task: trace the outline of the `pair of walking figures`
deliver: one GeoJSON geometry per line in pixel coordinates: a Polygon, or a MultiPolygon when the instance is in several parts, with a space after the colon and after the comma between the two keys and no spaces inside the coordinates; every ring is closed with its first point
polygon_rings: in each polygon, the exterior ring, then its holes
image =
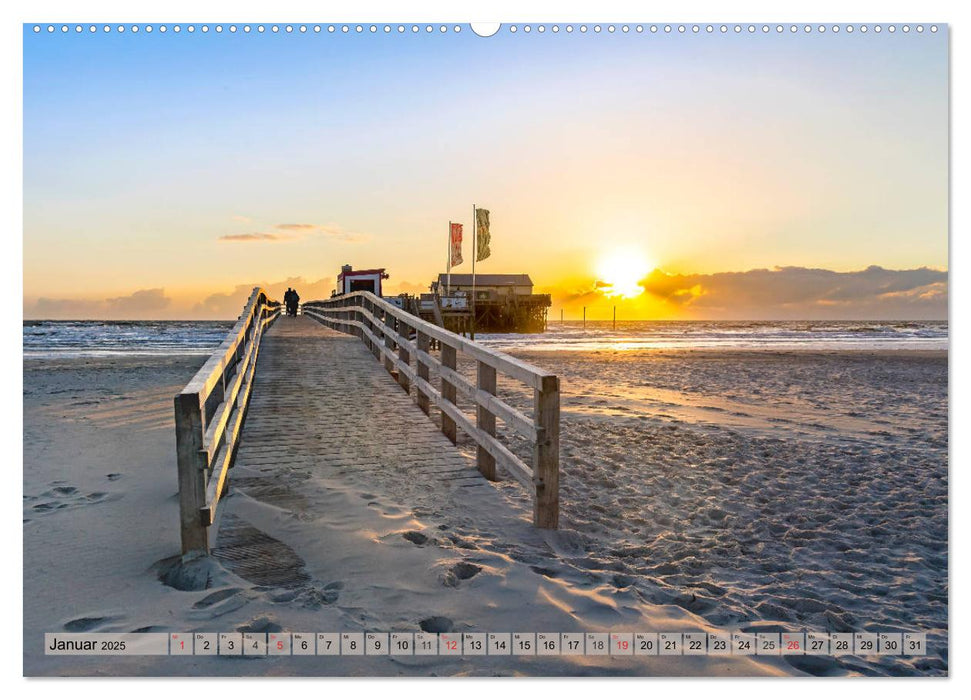
{"type": "Polygon", "coordinates": [[[296,316],[300,298],[296,290],[289,287],[284,295],[284,301],[287,315],[295,317],[296,316]]]}

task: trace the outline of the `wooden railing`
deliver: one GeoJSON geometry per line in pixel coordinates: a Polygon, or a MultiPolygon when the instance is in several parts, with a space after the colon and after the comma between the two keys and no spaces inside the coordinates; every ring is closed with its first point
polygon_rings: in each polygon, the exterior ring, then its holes
{"type": "Polygon", "coordinates": [[[191,552],[209,552],[209,528],[213,523],[218,503],[225,490],[228,472],[233,462],[252,387],[255,368],[264,329],[277,318],[280,312],[280,303],[268,300],[264,289],[255,287],[238,321],[222,343],[175,399],[175,415],[182,551],[184,555],[191,552]]]}
{"type": "Polygon", "coordinates": [[[302,306],[303,313],[329,327],[361,338],[406,392],[413,394],[419,407],[428,415],[432,403],[441,411],[441,430],[455,444],[459,428],[477,443],[477,467],[486,478],[495,481],[497,463],[533,493],[533,522],[536,527],[557,529],[559,513],[559,381],[557,376],[505,354],[485,347],[423,320],[368,292],[354,292],[331,300],[306,302],[302,306]],[[497,396],[497,372],[519,381],[533,390],[533,413],[528,417],[497,396]],[[532,466],[528,466],[496,438],[497,419],[532,444],[532,466]],[[457,371],[459,352],[475,360],[477,380],[474,384],[457,371]],[[455,404],[459,393],[475,404],[475,423],[455,404]],[[432,368],[440,376],[440,389],[433,386],[429,380],[432,368]],[[433,343],[440,348],[440,359],[430,354],[433,343]]]}

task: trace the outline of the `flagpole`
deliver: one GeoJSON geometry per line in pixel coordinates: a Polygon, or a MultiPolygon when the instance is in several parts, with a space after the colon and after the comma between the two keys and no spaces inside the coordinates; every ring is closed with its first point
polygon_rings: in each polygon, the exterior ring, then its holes
{"type": "Polygon", "coordinates": [[[448,296],[450,292],[451,259],[452,235],[452,223],[449,219],[447,241],[447,279],[446,296],[448,296]]]}
{"type": "Polygon", "coordinates": [[[475,340],[476,313],[475,292],[476,287],[475,282],[475,264],[478,252],[477,247],[477,227],[476,208],[473,203],[473,248],[472,252],[473,256],[472,265],[472,293],[471,316],[470,339],[475,340]]]}

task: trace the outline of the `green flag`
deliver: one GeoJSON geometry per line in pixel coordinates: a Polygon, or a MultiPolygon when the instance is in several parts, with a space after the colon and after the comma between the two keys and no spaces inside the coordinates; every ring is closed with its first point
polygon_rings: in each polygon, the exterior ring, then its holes
{"type": "Polygon", "coordinates": [[[477,246],[476,255],[476,261],[481,261],[489,257],[491,253],[490,248],[490,233],[489,210],[483,209],[475,209],[477,246]]]}

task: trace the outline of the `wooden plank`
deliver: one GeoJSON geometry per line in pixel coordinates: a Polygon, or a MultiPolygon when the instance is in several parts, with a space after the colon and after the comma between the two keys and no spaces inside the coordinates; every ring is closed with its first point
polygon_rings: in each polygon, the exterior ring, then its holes
{"type": "MultiPolygon", "coordinates": [[[[417,349],[415,352],[418,361],[423,363],[429,367],[434,367],[439,373],[441,370],[441,361],[437,358],[430,354],[429,349],[417,349]]],[[[426,338],[430,349],[430,338],[428,338],[427,334],[422,333],[420,334],[426,338]]]]}
{"type": "Polygon", "coordinates": [[[538,430],[531,420],[497,397],[479,389],[457,372],[439,366],[439,373],[453,383],[461,394],[479,406],[483,407],[497,416],[518,433],[532,441],[537,439],[538,430]]]}
{"type": "MultiPolygon", "coordinates": [[[[209,526],[213,523],[218,503],[221,498],[224,486],[235,455],[235,449],[245,415],[245,407],[235,413],[228,427],[226,441],[220,454],[218,462],[214,467],[212,474],[206,487],[205,500],[199,511],[200,518],[204,525],[209,526]]],[[[247,380],[244,392],[247,402],[252,386],[252,372],[247,380]]]]}
{"type": "Polygon", "coordinates": [[[227,469],[235,455],[236,439],[243,420],[262,332],[279,316],[280,305],[267,299],[265,291],[258,287],[253,290],[239,319],[225,339],[175,399],[175,412],[182,553],[199,552],[208,554],[210,546],[208,528],[211,523],[211,513],[203,513],[209,503],[209,493],[215,489],[218,498],[227,469]],[[222,455],[216,479],[207,479],[209,468],[222,442],[222,455]],[[210,397],[219,402],[207,427],[206,401],[210,397]],[[228,439],[221,440],[227,425],[232,427],[228,439]],[[227,383],[227,370],[234,370],[233,379],[227,383]]]}
{"type": "MultiPolygon", "coordinates": [[[[418,376],[427,383],[429,379],[429,365],[423,357],[429,357],[430,339],[428,335],[421,331],[417,331],[416,344],[417,342],[417,357],[416,359],[418,376]]],[[[416,397],[419,408],[428,416],[430,413],[429,396],[420,389],[416,388],[416,397]]]]}
{"type": "MultiPolygon", "coordinates": [[[[382,341],[374,341],[374,335],[380,332],[379,329],[380,324],[369,320],[368,316],[374,318],[373,313],[365,315],[365,327],[372,331],[371,336],[372,341],[371,349],[376,359],[381,360],[382,356],[381,348],[382,346],[382,341]]],[[[373,302],[365,297],[362,307],[362,311],[373,311],[373,302]]]]}
{"type": "Polygon", "coordinates": [[[542,377],[556,376],[540,368],[496,350],[484,348],[467,339],[407,313],[388,303],[369,292],[353,292],[341,298],[358,298],[366,302],[369,308],[386,311],[398,318],[404,318],[417,330],[421,330],[431,337],[445,344],[450,344],[458,351],[464,352],[474,358],[488,363],[504,374],[520,381],[535,389],[541,388],[542,377]]]}
{"type": "Polygon", "coordinates": [[[199,515],[199,509],[205,502],[207,460],[201,450],[202,446],[203,426],[202,420],[203,402],[199,394],[179,393],[174,401],[177,455],[182,553],[187,554],[191,552],[209,553],[208,529],[204,526],[199,515]]]}
{"type": "MultiPolygon", "coordinates": [[[[495,395],[497,387],[496,369],[480,360],[477,364],[477,384],[480,391],[490,395],[495,395]]],[[[496,481],[496,460],[481,444],[477,446],[477,467],[484,477],[491,481],[496,481]]],[[[477,407],[477,426],[479,430],[488,435],[495,437],[496,433],[496,416],[480,403],[477,407]]]]}
{"type": "Polygon", "coordinates": [[[439,392],[431,384],[420,378],[414,378],[415,385],[428,394],[433,403],[445,413],[465,432],[480,444],[484,445],[489,452],[503,469],[532,492],[536,484],[535,480],[528,466],[510,451],[495,438],[480,431],[466,415],[455,405],[444,400],[439,392]]]}
{"type": "Polygon", "coordinates": [[[237,372],[222,403],[217,408],[214,418],[207,427],[204,437],[202,449],[207,453],[208,459],[212,460],[224,428],[228,423],[231,415],[238,405],[237,398],[244,379],[254,355],[254,347],[258,347],[259,335],[256,340],[248,343],[246,347],[246,353],[242,361],[237,367],[237,372]]]}
{"type": "Polygon", "coordinates": [[[483,433],[453,404],[443,400],[438,405],[461,429],[482,445],[496,458],[497,462],[513,477],[528,489],[532,490],[537,486],[535,478],[530,472],[528,466],[524,463],[496,439],[483,433]]]}
{"type": "MultiPolygon", "coordinates": [[[[389,351],[393,351],[394,347],[394,340],[392,336],[394,333],[393,326],[395,322],[394,317],[386,311],[378,325],[379,330],[381,331],[384,338],[384,345],[389,351]]],[[[384,361],[385,367],[389,373],[394,373],[394,362],[391,358],[388,353],[384,353],[384,361]]]]}
{"type": "Polygon", "coordinates": [[[205,504],[200,508],[200,516],[204,525],[209,526],[213,523],[218,502],[221,498],[229,470],[233,465],[240,435],[253,386],[253,382],[262,334],[262,331],[254,340],[252,344],[254,351],[253,359],[246,372],[241,374],[243,381],[239,395],[239,406],[227,428],[226,438],[223,445],[218,464],[213,470],[206,488],[205,504]]]}
{"type": "Polygon", "coordinates": [[[223,374],[238,351],[239,346],[252,334],[254,320],[263,310],[272,307],[271,315],[262,321],[264,327],[273,322],[280,314],[279,302],[266,301],[260,308],[255,305],[261,294],[265,298],[265,292],[261,289],[255,288],[243,313],[226,338],[197,372],[183,390],[184,393],[200,393],[205,401],[211,394],[214,388],[221,382],[223,374]]]}
{"type": "Polygon", "coordinates": [[[445,327],[438,294],[435,294],[433,298],[434,302],[433,307],[433,314],[436,324],[444,329],[445,327]]]}
{"type": "MultiPolygon", "coordinates": [[[[410,367],[411,356],[408,347],[403,343],[399,342],[397,345],[398,349],[398,357],[401,363],[406,367],[410,367]]],[[[398,380],[399,384],[406,393],[410,393],[410,381],[407,372],[399,371],[398,380]]],[[[400,336],[408,337],[410,330],[410,326],[403,320],[399,322],[400,336]]]]}
{"type": "MultiPolygon", "coordinates": [[[[456,424],[442,404],[441,430],[453,444],[457,441],[456,424]]],[[[443,344],[441,350],[441,363],[444,368],[455,370],[457,366],[457,358],[456,349],[451,345],[443,344]]],[[[441,395],[444,400],[454,405],[456,400],[456,386],[443,375],[441,379],[441,395]]]]}
{"type": "Polygon", "coordinates": [[[265,292],[258,287],[253,290],[245,308],[239,319],[225,339],[184,388],[183,392],[191,394],[196,393],[200,394],[203,400],[207,399],[212,390],[221,379],[221,374],[230,359],[236,351],[238,344],[244,341],[244,337],[249,329],[251,320],[259,306],[259,300],[262,295],[265,299],[265,292]]]}
{"type": "Polygon", "coordinates": [[[534,392],[535,414],[537,418],[537,423],[542,430],[542,438],[535,443],[533,455],[533,470],[537,481],[534,505],[534,526],[541,528],[556,529],[558,525],[559,507],[559,447],[560,401],[559,380],[555,377],[545,379],[542,388],[534,392]]]}
{"type": "Polygon", "coordinates": [[[473,401],[478,405],[483,407],[499,418],[508,426],[531,442],[535,442],[539,437],[541,431],[530,419],[497,397],[478,389],[473,397],[473,401]]]}
{"type": "MultiPolygon", "coordinates": [[[[367,311],[362,309],[361,312],[368,320],[375,324],[387,343],[389,336],[397,346],[403,346],[411,353],[416,352],[416,346],[407,336],[407,334],[399,334],[393,329],[387,326],[384,321],[367,311]]],[[[410,325],[410,321],[399,319],[404,323],[410,325]]]]}

